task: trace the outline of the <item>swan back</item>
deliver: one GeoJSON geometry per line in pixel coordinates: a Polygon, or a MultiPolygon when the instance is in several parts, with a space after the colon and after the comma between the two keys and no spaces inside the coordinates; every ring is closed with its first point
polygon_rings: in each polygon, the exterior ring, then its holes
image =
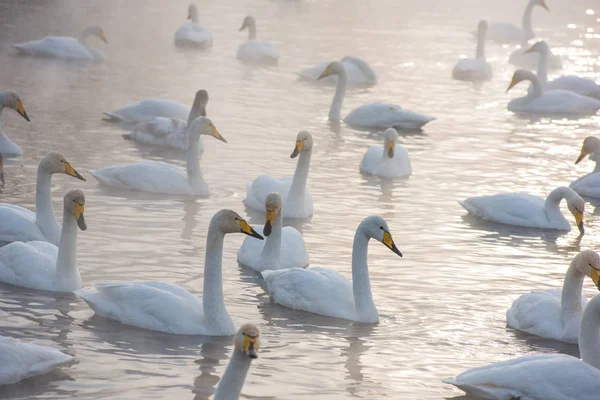
{"type": "Polygon", "coordinates": [[[600,152],[600,139],[593,136],[588,136],[590,137],[585,138],[582,145],[579,156],[575,162],[576,165],[583,160],[587,156],[593,153],[600,152]]]}

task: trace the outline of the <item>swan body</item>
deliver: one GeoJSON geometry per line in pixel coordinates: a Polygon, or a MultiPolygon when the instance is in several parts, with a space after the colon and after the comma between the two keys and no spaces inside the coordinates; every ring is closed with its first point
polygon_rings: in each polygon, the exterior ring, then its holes
{"type": "Polygon", "coordinates": [[[187,168],[184,170],[174,165],[163,162],[147,161],[120,165],[89,171],[101,184],[111,187],[172,195],[195,196],[206,196],[210,194],[207,184],[204,182],[200,168],[199,149],[200,134],[210,135],[222,141],[227,142],[219,133],[209,119],[204,117],[199,117],[191,125],[189,129],[189,143],[187,151],[187,168]]]}
{"type": "Polygon", "coordinates": [[[35,376],[46,374],[63,365],[73,362],[74,358],[51,347],[43,346],[31,343],[25,343],[17,339],[0,336],[0,385],[14,384],[24,379],[35,376]]]}
{"type": "Polygon", "coordinates": [[[36,211],[34,212],[22,207],[6,203],[0,203],[0,243],[20,241],[46,241],[58,246],[61,236],[61,230],[52,207],[51,180],[52,174],[63,173],[84,181],[85,180],[71,165],[63,156],[57,153],[49,153],[41,160],[37,171],[36,194],[36,211]]]}
{"type": "Polygon", "coordinates": [[[108,44],[103,28],[97,25],[93,25],[83,30],[78,38],[66,37],[48,36],[40,40],[37,40],[11,45],[23,54],[42,57],[57,58],[68,60],[95,61],[103,61],[105,57],[103,53],[90,47],[86,44],[86,39],[90,36],[95,36],[108,44]]]}
{"type": "Polygon", "coordinates": [[[521,27],[518,27],[513,24],[507,23],[494,23],[490,24],[488,32],[488,39],[492,41],[503,43],[523,43],[535,37],[532,27],[531,15],[535,6],[540,6],[548,10],[549,10],[544,0],[530,0],[527,5],[523,14],[521,27]]]}
{"type": "Polygon", "coordinates": [[[283,199],[280,193],[274,192],[268,194],[265,201],[266,220],[264,226],[254,226],[253,228],[262,235],[266,237],[266,241],[256,241],[249,237],[245,238],[239,250],[237,259],[238,263],[245,265],[257,271],[296,268],[305,268],[309,262],[309,258],[303,238],[299,231],[292,227],[282,227],[282,209],[283,199]]]}
{"type": "Polygon", "coordinates": [[[600,353],[598,344],[600,340],[600,295],[596,295],[586,307],[582,317],[579,338],[579,350],[583,360],[571,356],[560,354],[544,354],[528,355],[469,370],[453,378],[448,379],[443,381],[455,386],[473,396],[486,399],[509,400],[513,399],[530,400],[562,400],[566,399],[589,400],[597,399],[600,391],[600,353]]]}
{"type": "Polygon", "coordinates": [[[182,104],[170,100],[154,99],[146,99],[128,105],[111,112],[104,113],[105,121],[127,124],[134,124],[146,121],[154,117],[173,118],[186,121],[190,113],[190,109],[182,104]]]}
{"type": "Polygon", "coordinates": [[[582,196],[593,197],[600,197],[600,170],[600,139],[589,135],[584,141],[579,156],[575,162],[576,165],[587,156],[589,155],[591,160],[596,161],[596,166],[592,172],[584,176],[579,178],[570,184],[570,188],[572,189],[582,196]]]}
{"type": "Polygon", "coordinates": [[[124,324],[136,326],[141,328],[173,334],[186,334],[220,336],[227,336],[235,334],[236,330],[224,304],[222,281],[222,261],[224,234],[241,232],[262,239],[239,215],[230,210],[221,210],[214,215],[210,222],[208,230],[204,271],[204,289],[202,298],[198,298],[179,286],[170,283],[154,281],[136,282],[119,282],[98,284],[95,290],[84,289],[76,292],[98,315],[124,324]]]}
{"type": "MultiPolygon", "coordinates": [[[[24,108],[22,101],[16,93],[12,91],[0,92],[0,114],[4,108],[9,108],[14,110],[29,122],[31,122],[24,108]]],[[[6,135],[1,126],[0,127],[0,154],[2,154],[6,157],[19,157],[24,154],[22,148],[11,140],[6,135]]]]}
{"type": "Polygon", "coordinates": [[[378,323],[378,313],[372,297],[367,262],[367,251],[369,239],[373,238],[381,242],[397,254],[402,256],[393,241],[386,222],[381,217],[372,216],[364,219],[359,225],[355,233],[352,257],[352,273],[353,279],[351,283],[342,275],[336,271],[319,267],[313,267],[305,269],[298,268],[263,271],[262,275],[265,280],[271,297],[277,303],[290,308],[333,317],[366,323],[378,323]]]}
{"type": "Polygon", "coordinates": [[[566,199],[568,208],[575,218],[576,223],[581,233],[583,233],[583,214],[586,202],[572,189],[565,187],[559,187],[550,193],[545,200],[527,193],[506,193],[487,196],[470,197],[458,203],[471,214],[482,219],[504,224],[545,229],[552,229],[570,231],[571,227],[558,206],[562,199],[566,199]]]}
{"type": "Polygon", "coordinates": [[[264,40],[260,40],[256,38],[256,22],[253,16],[247,16],[244,20],[240,30],[241,31],[248,27],[249,31],[249,36],[248,40],[239,46],[237,52],[237,59],[250,63],[257,63],[276,64],[279,58],[279,54],[275,46],[271,43],[264,40]]]}
{"type": "Polygon", "coordinates": [[[491,65],[485,60],[485,43],[488,27],[487,22],[482,20],[478,25],[476,58],[469,58],[461,59],[455,66],[452,72],[453,79],[464,81],[476,82],[487,81],[491,79],[493,75],[493,71],[491,65]]]}
{"type": "MultiPolygon", "coordinates": [[[[347,56],[340,61],[345,67],[348,77],[348,84],[356,86],[366,87],[375,85],[377,82],[377,78],[376,74],[367,62],[357,57],[347,56]]],[[[317,82],[322,73],[331,62],[332,61],[325,61],[313,67],[305,69],[297,73],[301,79],[309,81],[317,82]]],[[[336,75],[331,75],[322,79],[322,82],[336,84],[338,79],[336,75]]]]}
{"type": "Polygon", "coordinates": [[[524,294],[515,300],[506,315],[507,325],[513,328],[546,338],[572,343],[578,343],[579,331],[583,310],[587,304],[587,300],[582,295],[582,288],[584,277],[588,276],[598,284],[598,272],[600,268],[600,257],[594,251],[586,250],[574,257],[566,273],[562,290],[542,290],[524,294]]]}
{"type": "Polygon", "coordinates": [[[199,23],[199,17],[197,8],[194,4],[190,4],[188,10],[188,18],[190,21],[182,25],[175,33],[175,44],[179,46],[192,46],[204,49],[211,47],[213,43],[212,34],[202,26],[199,23]]]}
{"type": "Polygon", "coordinates": [[[247,185],[247,193],[243,203],[249,208],[260,212],[264,212],[265,202],[269,193],[274,192],[280,193],[284,197],[283,217],[292,218],[306,218],[313,215],[313,202],[311,194],[306,188],[313,143],[312,136],[309,132],[303,131],[297,134],[295,149],[290,157],[294,158],[299,155],[298,163],[293,178],[289,177],[278,179],[268,175],[261,175],[255,179],[252,183],[247,185]]]}
{"type": "Polygon", "coordinates": [[[398,134],[394,128],[388,128],[384,135],[384,146],[370,146],[362,159],[359,168],[361,173],[377,176],[384,178],[398,178],[410,176],[412,172],[411,165],[408,153],[404,147],[397,143],[398,134]]]}
{"type": "MultiPolygon", "coordinates": [[[[413,130],[418,129],[435,118],[426,116],[407,110],[395,104],[377,102],[364,105],[357,108],[352,111],[344,118],[344,122],[355,127],[365,129],[385,129],[390,127],[413,130]]],[[[341,62],[335,61],[327,66],[319,78],[320,79],[332,75],[338,75],[338,81],[336,90],[329,114],[329,120],[338,122],[341,118],[341,109],[347,86],[348,76],[344,66],[341,62]]]]}
{"type": "MultiPolygon", "coordinates": [[[[199,90],[196,95],[192,108],[187,119],[187,122],[176,118],[154,117],[146,121],[138,123],[133,127],[132,131],[125,135],[124,137],[138,142],[154,146],[169,147],[183,150],[187,149],[189,140],[188,135],[188,128],[195,119],[201,116],[206,117],[206,105],[208,101],[208,93],[204,90],[199,90]]],[[[199,151],[203,153],[204,147],[202,137],[200,137],[199,144],[199,151]]]]}
{"type": "Polygon", "coordinates": [[[523,80],[529,80],[531,83],[531,88],[526,96],[511,100],[508,104],[507,109],[514,112],[531,113],[549,115],[595,115],[600,107],[600,100],[598,100],[569,91],[563,90],[551,90],[545,91],[540,80],[534,73],[524,70],[517,70],[514,74],[508,90],[523,80]]]}
{"type": "Polygon", "coordinates": [[[244,324],[236,333],[232,355],[225,372],[216,389],[214,400],[238,400],[248,371],[252,360],[257,358],[260,345],[260,333],[257,327],[252,324],[244,324]]]}
{"type": "Polygon", "coordinates": [[[63,227],[60,242],[58,247],[50,243],[41,241],[21,242],[13,242],[0,248],[0,281],[13,285],[33,289],[57,292],[73,292],[81,287],[81,277],[77,267],[76,250],[77,227],[85,231],[87,227],[83,215],[85,202],[85,198],[81,190],[71,190],[65,195],[64,202],[63,227]]]}

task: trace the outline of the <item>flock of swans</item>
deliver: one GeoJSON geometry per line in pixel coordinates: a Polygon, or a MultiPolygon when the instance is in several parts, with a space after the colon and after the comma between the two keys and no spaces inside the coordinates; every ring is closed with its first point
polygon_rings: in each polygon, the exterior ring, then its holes
{"type": "MultiPolygon", "coordinates": [[[[84,194],[80,189],[69,190],[64,196],[62,227],[52,208],[51,175],[63,173],[79,180],[86,180],[60,153],[48,153],[38,165],[35,199],[35,212],[12,204],[0,203],[0,269],[0,281],[29,289],[76,293],[97,315],[129,325],[170,334],[235,336],[233,355],[216,391],[215,399],[238,399],[252,359],[257,357],[260,344],[258,327],[248,323],[238,328],[227,312],[223,291],[222,264],[225,234],[241,233],[247,235],[237,253],[238,262],[260,272],[274,302],[289,308],[362,323],[376,323],[380,319],[372,296],[367,264],[368,243],[373,238],[401,257],[386,220],[378,216],[367,216],[356,229],[352,253],[352,282],[335,270],[312,266],[301,232],[290,226],[283,226],[283,219],[312,217],[315,208],[307,183],[314,141],[310,132],[298,132],[290,158],[298,160],[293,177],[258,176],[246,186],[245,207],[265,214],[265,225],[251,227],[238,213],[223,208],[209,221],[205,255],[203,296],[199,298],[182,287],[161,281],[107,282],[85,289],[77,266],[76,245],[78,230],[86,231],[84,194]]],[[[582,295],[582,283],[587,275],[600,290],[600,259],[597,253],[586,249],[574,257],[565,275],[563,289],[530,292],[516,299],[506,314],[506,325],[541,337],[579,344],[582,360],[566,355],[531,355],[470,370],[446,381],[474,395],[491,399],[597,399],[600,388],[600,294],[589,302],[582,295]]],[[[198,90],[191,108],[170,100],[146,99],[104,114],[104,119],[128,130],[124,138],[153,146],[170,147],[186,151],[186,169],[165,162],[145,161],[88,171],[102,186],[179,196],[210,196],[200,165],[204,136],[228,143],[207,116],[208,92],[198,90]]],[[[510,56],[509,62],[524,68],[537,63],[537,74],[521,68],[515,72],[508,89],[523,81],[531,81],[527,96],[512,100],[507,107],[510,111],[556,115],[594,115],[600,107],[600,87],[593,80],[568,75],[548,82],[548,70],[560,68],[561,63],[543,40],[529,46],[528,41],[534,38],[530,17],[536,5],[548,9],[544,0],[530,0],[524,13],[522,27],[483,21],[478,24],[476,58],[460,60],[451,73],[454,79],[476,82],[491,80],[494,71],[485,58],[485,40],[522,44],[522,48],[510,56]]],[[[584,235],[585,196],[600,197],[600,168],[597,164],[595,170],[566,187],[558,187],[544,199],[521,192],[471,197],[459,202],[469,213],[483,219],[511,225],[568,231],[572,227],[558,206],[564,199],[580,233],[584,235]]],[[[362,173],[390,179],[410,176],[412,171],[408,151],[398,143],[398,129],[418,130],[436,118],[407,110],[395,104],[376,102],[357,107],[343,118],[344,123],[361,129],[383,130],[383,145],[368,147],[358,168],[362,173]]],[[[0,336],[0,384],[10,384],[72,362],[74,358],[54,349],[0,336]]],[[[347,86],[375,86],[378,80],[372,68],[360,58],[348,56],[339,61],[327,61],[297,73],[300,79],[335,84],[335,93],[328,116],[333,122],[342,120],[342,108],[347,86]]],[[[54,37],[12,45],[23,55],[101,62],[105,56],[85,43],[90,35],[107,42],[103,28],[95,25],[84,30],[78,38],[54,37]]],[[[272,43],[257,39],[257,20],[247,15],[239,30],[249,29],[248,40],[239,46],[236,56],[241,62],[275,64],[280,54],[272,43]]],[[[188,10],[189,21],[175,32],[175,45],[206,49],[213,45],[212,33],[200,25],[198,11],[192,3],[188,10]]],[[[0,188],[11,181],[3,173],[2,158],[22,156],[23,150],[0,129],[0,188]]],[[[14,91],[0,92],[0,107],[13,109],[29,122],[22,100],[14,91]]],[[[589,156],[594,162],[600,160],[600,138],[588,137],[583,143],[577,163],[589,156]]]]}

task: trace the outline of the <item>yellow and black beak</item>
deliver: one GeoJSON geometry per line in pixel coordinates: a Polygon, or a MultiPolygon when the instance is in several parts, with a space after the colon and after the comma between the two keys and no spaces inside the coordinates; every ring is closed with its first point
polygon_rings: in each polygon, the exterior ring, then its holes
{"type": "Polygon", "coordinates": [[[266,218],[264,227],[263,232],[264,235],[268,237],[271,234],[272,228],[277,211],[276,209],[271,210],[267,209],[266,212],[266,218]]]}
{"type": "Polygon", "coordinates": [[[526,50],[523,54],[528,54],[533,52],[534,50],[534,46],[531,46],[530,48],[526,50]]]}
{"type": "Polygon", "coordinates": [[[84,181],[86,181],[86,179],[79,174],[72,166],[69,162],[65,161],[64,163],[65,167],[65,173],[78,179],[84,181]]]}
{"type": "Polygon", "coordinates": [[[402,253],[400,251],[396,246],[393,240],[391,235],[388,231],[384,230],[384,233],[382,243],[391,250],[395,253],[401,257],[402,257],[402,253]]]}
{"type": "Polygon", "coordinates": [[[587,152],[584,152],[583,147],[578,157],[575,162],[575,164],[577,164],[583,160],[588,154],[587,152]]]}
{"type": "Polygon", "coordinates": [[[542,0],[541,4],[540,5],[548,11],[550,11],[550,10],[546,4],[545,1],[542,0]]]}
{"type": "Polygon", "coordinates": [[[252,359],[256,359],[258,356],[257,351],[259,346],[258,345],[258,336],[252,336],[245,333],[243,333],[244,339],[243,346],[243,350],[246,355],[252,359]]]}
{"type": "Polygon", "coordinates": [[[584,234],[584,230],[583,213],[576,209],[574,215],[576,223],[580,233],[583,234],[584,234]]]}
{"type": "Polygon", "coordinates": [[[598,270],[590,266],[591,268],[591,272],[590,276],[592,280],[600,292],[600,274],[598,270]]]}
{"type": "Polygon", "coordinates": [[[108,44],[108,42],[104,32],[101,32],[100,39],[107,44],[108,44]]]}
{"type": "Polygon", "coordinates": [[[393,158],[394,156],[395,142],[391,140],[387,140],[386,143],[386,151],[389,158],[393,158]]]}
{"type": "Polygon", "coordinates": [[[292,153],[290,156],[290,158],[294,158],[298,156],[300,152],[302,152],[304,145],[304,141],[302,140],[298,140],[292,153]]]}
{"type": "Polygon", "coordinates": [[[80,204],[76,202],[74,202],[74,214],[76,218],[79,228],[84,231],[88,228],[87,227],[84,217],[84,204],[80,204]]]}
{"type": "Polygon", "coordinates": [[[507,92],[519,82],[519,81],[516,80],[514,74],[513,76],[510,83],[508,88],[506,89],[506,93],[507,92]]]}
{"type": "Polygon", "coordinates": [[[19,98],[17,105],[17,109],[16,111],[24,118],[29,122],[31,122],[24,108],[22,101],[19,98]]]}
{"type": "Polygon", "coordinates": [[[211,135],[217,139],[222,141],[226,143],[227,143],[227,140],[223,137],[222,136],[218,131],[214,125],[212,126],[211,135]]]}
{"type": "Polygon", "coordinates": [[[329,64],[317,79],[318,80],[319,80],[330,75],[331,73],[330,68],[329,64]]]}
{"type": "Polygon", "coordinates": [[[241,232],[248,235],[261,240],[265,239],[253,229],[246,221],[242,219],[238,219],[239,224],[240,226],[241,232]]]}

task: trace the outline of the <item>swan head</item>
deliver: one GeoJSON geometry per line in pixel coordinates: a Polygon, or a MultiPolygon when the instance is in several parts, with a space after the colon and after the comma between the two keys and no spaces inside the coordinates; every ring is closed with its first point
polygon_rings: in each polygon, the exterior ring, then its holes
{"type": "Polygon", "coordinates": [[[98,25],[93,25],[87,28],[87,30],[88,34],[93,35],[97,37],[104,42],[108,44],[108,42],[104,31],[103,28],[98,25]]]}
{"type": "Polygon", "coordinates": [[[345,67],[344,66],[342,62],[336,61],[334,61],[329,64],[317,79],[319,80],[328,76],[335,75],[341,75],[346,73],[345,67]]]}
{"type": "Polygon", "coordinates": [[[549,48],[548,44],[544,41],[543,40],[537,42],[527,50],[524,53],[526,54],[535,52],[539,54],[548,54],[549,52],[549,48]]]}
{"type": "Polygon", "coordinates": [[[530,80],[531,78],[532,73],[529,71],[521,69],[515,71],[512,78],[508,88],[506,89],[506,93],[507,92],[516,85],[520,82],[524,81],[525,80],[530,80]]]}
{"type": "Polygon", "coordinates": [[[281,194],[277,192],[272,192],[267,195],[265,202],[266,218],[263,233],[265,236],[269,236],[271,234],[272,226],[274,222],[276,215],[281,212],[283,201],[281,194]]]}
{"type": "Polygon", "coordinates": [[[600,151],[600,139],[593,136],[588,136],[590,137],[585,138],[582,145],[579,156],[575,162],[576,165],[583,160],[587,156],[593,153],[600,151]]]}
{"type": "Polygon", "coordinates": [[[211,220],[211,225],[215,224],[222,233],[243,233],[258,239],[263,240],[264,238],[259,234],[241,217],[236,212],[227,209],[223,209],[216,213],[211,220]]]}
{"type": "Polygon", "coordinates": [[[221,141],[227,143],[226,139],[220,134],[214,125],[211,120],[205,117],[197,117],[191,124],[189,130],[190,137],[193,135],[205,135],[212,136],[221,141]]]}
{"type": "Polygon", "coordinates": [[[258,352],[260,347],[260,336],[259,329],[253,324],[249,323],[243,325],[238,331],[235,337],[235,351],[241,352],[248,357],[255,360],[258,356],[258,352]]]}
{"type": "Polygon", "coordinates": [[[239,30],[240,31],[242,31],[247,28],[252,29],[250,28],[256,27],[256,21],[254,17],[249,15],[244,18],[243,23],[239,30]]]}
{"type": "Polygon", "coordinates": [[[388,128],[385,132],[384,135],[385,147],[386,153],[389,158],[393,158],[394,156],[395,145],[397,140],[398,135],[396,129],[392,128],[388,128]]]}
{"type": "Polygon", "coordinates": [[[382,217],[376,216],[371,216],[364,219],[360,224],[356,232],[363,232],[368,237],[378,240],[395,253],[402,258],[402,254],[393,241],[387,222],[382,217]]]}
{"type": "Polygon", "coordinates": [[[534,5],[540,6],[547,10],[547,11],[551,11],[550,10],[547,5],[546,6],[545,0],[533,0],[530,2],[534,5]]]}
{"type": "Polygon", "coordinates": [[[312,149],[313,143],[312,136],[309,132],[305,131],[300,131],[297,136],[295,147],[289,158],[294,158],[298,156],[301,152],[306,151],[312,149]]]}
{"type": "Polygon", "coordinates": [[[195,4],[190,4],[188,8],[188,14],[187,19],[189,19],[193,21],[193,22],[197,22],[198,20],[198,12],[197,8],[195,4]]]}
{"type": "Polygon", "coordinates": [[[574,257],[573,262],[578,270],[583,274],[591,278],[595,285],[600,291],[600,256],[595,251],[589,250],[582,251],[574,257]]]}
{"type": "Polygon", "coordinates": [[[39,168],[45,172],[49,174],[60,173],[64,173],[71,176],[83,181],[87,180],[79,174],[65,158],[64,156],[58,153],[50,153],[44,156],[40,162],[39,168]]]}
{"type": "Polygon", "coordinates": [[[578,228],[580,233],[583,234],[584,232],[584,222],[583,222],[585,206],[585,202],[578,194],[573,191],[573,192],[570,196],[566,197],[567,203],[567,207],[574,217],[578,228]]]}
{"type": "Polygon", "coordinates": [[[66,211],[72,213],[75,217],[78,225],[81,230],[85,231],[87,227],[84,216],[85,197],[83,191],[77,189],[68,191],[64,198],[64,206],[66,211]]]}
{"type": "Polygon", "coordinates": [[[13,91],[6,91],[1,93],[0,92],[0,97],[2,100],[0,105],[3,107],[9,108],[14,110],[25,119],[29,122],[31,122],[24,108],[23,103],[18,95],[13,91]]]}
{"type": "Polygon", "coordinates": [[[202,89],[197,91],[195,96],[195,100],[194,102],[198,101],[201,104],[205,105],[207,104],[209,99],[207,90],[202,89]]]}
{"type": "Polygon", "coordinates": [[[4,188],[5,184],[5,181],[3,169],[3,157],[1,152],[0,154],[0,188],[4,188]]]}
{"type": "Polygon", "coordinates": [[[488,28],[488,24],[486,20],[481,20],[478,25],[478,32],[481,34],[487,34],[488,28]]]}

